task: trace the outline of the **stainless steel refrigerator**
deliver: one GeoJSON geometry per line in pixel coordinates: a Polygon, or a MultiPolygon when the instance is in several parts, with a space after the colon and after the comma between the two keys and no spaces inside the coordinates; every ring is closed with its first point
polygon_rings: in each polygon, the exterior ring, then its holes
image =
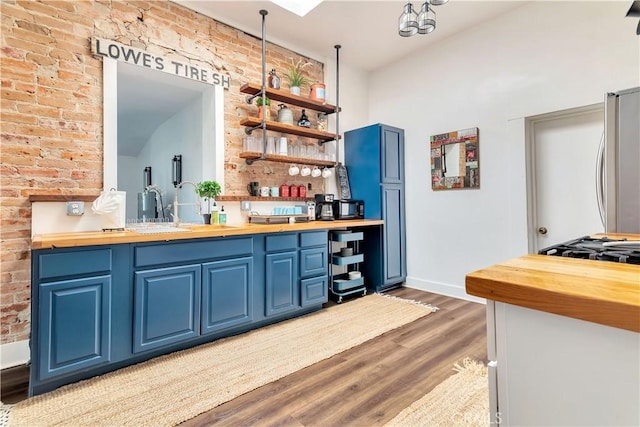
{"type": "Polygon", "coordinates": [[[605,125],[604,138],[599,149],[596,183],[599,209],[602,222],[607,233],[635,233],[640,234],[640,87],[612,93],[607,93],[605,101],[605,125]]]}

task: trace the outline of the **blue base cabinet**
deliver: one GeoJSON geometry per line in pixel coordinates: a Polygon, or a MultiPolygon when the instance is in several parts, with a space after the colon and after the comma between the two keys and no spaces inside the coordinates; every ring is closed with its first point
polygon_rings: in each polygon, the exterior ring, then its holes
{"type": "Polygon", "coordinates": [[[405,215],[404,130],[381,124],[377,124],[345,132],[344,150],[345,154],[345,164],[348,170],[352,199],[365,200],[365,219],[381,219],[385,221],[384,225],[378,229],[374,227],[366,228],[362,249],[365,256],[361,266],[367,286],[376,291],[386,290],[401,285],[406,279],[406,234],[405,215]]]}
{"type": "Polygon", "coordinates": [[[201,270],[200,265],[189,265],[185,266],[164,268],[135,272],[134,303],[134,341],[133,352],[137,353],[165,346],[188,339],[196,337],[200,334],[200,308],[201,270]]]}
{"type": "Polygon", "coordinates": [[[38,347],[44,350],[40,352],[38,362],[40,378],[46,379],[78,370],[85,369],[105,363],[110,360],[111,339],[110,334],[111,281],[110,274],[90,277],[46,283],[39,287],[39,317],[41,324],[38,347]]]}
{"type": "Polygon", "coordinates": [[[29,395],[41,394],[67,384],[111,371],[161,355],[243,332],[320,309],[327,300],[328,254],[328,231],[316,231],[199,239],[40,250],[32,251],[31,365],[29,395]]]}
{"type": "Polygon", "coordinates": [[[224,329],[249,323],[253,320],[253,257],[243,257],[236,259],[218,261],[202,264],[202,273],[203,281],[202,285],[201,330],[202,335],[213,333],[224,329]]]}

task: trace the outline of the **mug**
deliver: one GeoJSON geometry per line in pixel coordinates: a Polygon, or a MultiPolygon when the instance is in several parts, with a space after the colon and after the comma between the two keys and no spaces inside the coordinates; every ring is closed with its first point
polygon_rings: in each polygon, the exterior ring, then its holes
{"type": "Polygon", "coordinates": [[[260,195],[263,197],[268,197],[269,195],[269,187],[263,186],[265,187],[261,187],[260,191],[260,195]]]}
{"type": "Polygon", "coordinates": [[[311,176],[316,178],[321,176],[322,172],[318,167],[319,166],[314,166],[313,170],[311,172],[311,176]]]}
{"type": "Polygon", "coordinates": [[[296,165],[292,164],[289,169],[289,175],[293,176],[297,175],[300,171],[298,167],[296,165]]]}
{"type": "Polygon", "coordinates": [[[322,172],[322,176],[323,178],[327,178],[331,177],[332,173],[332,172],[329,168],[325,168],[322,172]]]}
{"type": "Polygon", "coordinates": [[[258,196],[260,193],[260,189],[259,182],[257,182],[253,181],[255,182],[251,182],[247,185],[247,189],[250,195],[253,196],[258,196]]]}
{"type": "Polygon", "coordinates": [[[279,188],[275,186],[270,188],[270,195],[273,197],[278,197],[279,195],[279,188]]]}
{"type": "Polygon", "coordinates": [[[309,176],[311,174],[311,170],[308,166],[304,166],[300,171],[301,176],[309,176]]]}

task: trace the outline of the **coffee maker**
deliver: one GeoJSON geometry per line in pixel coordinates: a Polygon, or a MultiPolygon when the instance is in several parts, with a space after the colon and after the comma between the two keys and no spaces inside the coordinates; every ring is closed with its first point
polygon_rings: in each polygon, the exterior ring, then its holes
{"type": "Polygon", "coordinates": [[[333,206],[334,196],[333,194],[315,194],[316,220],[334,220],[333,206]]]}

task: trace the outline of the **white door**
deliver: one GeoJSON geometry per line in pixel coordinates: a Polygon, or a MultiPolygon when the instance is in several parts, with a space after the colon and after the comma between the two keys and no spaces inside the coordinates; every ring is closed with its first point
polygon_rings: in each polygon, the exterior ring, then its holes
{"type": "Polygon", "coordinates": [[[559,243],[595,233],[603,232],[604,228],[601,222],[598,210],[595,186],[596,160],[599,145],[603,136],[604,122],[603,108],[599,107],[585,108],[537,117],[531,120],[531,137],[530,164],[533,182],[529,184],[529,189],[534,192],[533,205],[530,211],[530,249],[534,251],[559,243]]]}

